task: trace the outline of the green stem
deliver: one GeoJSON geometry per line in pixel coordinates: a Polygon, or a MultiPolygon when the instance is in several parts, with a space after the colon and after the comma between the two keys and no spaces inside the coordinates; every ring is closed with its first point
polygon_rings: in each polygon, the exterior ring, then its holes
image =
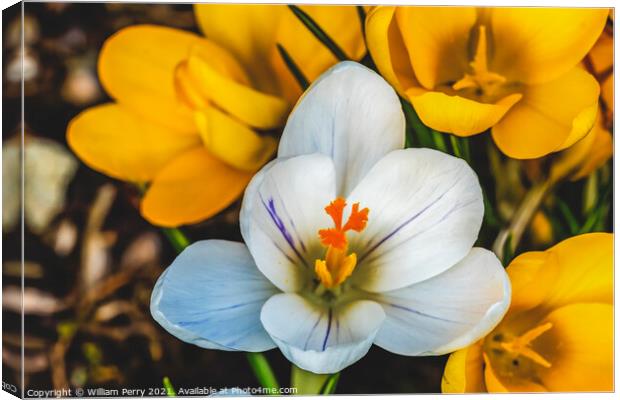
{"type": "Polygon", "coordinates": [[[340,376],[340,372],[337,372],[337,373],[330,375],[321,390],[320,393],[324,395],[327,394],[332,394],[335,392],[340,376]]]}
{"type": "Polygon", "coordinates": [[[176,251],[180,253],[182,251],[188,246],[190,245],[190,240],[185,235],[182,231],[177,228],[162,228],[163,233],[165,234],[173,246],[176,251]]]}
{"type": "Polygon", "coordinates": [[[300,368],[293,364],[291,370],[291,386],[297,389],[296,395],[314,395],[322,393],[321,391],[327,382],[331,375],[327,374],[316,374],[300,368]]]}
{"type": "Polygon", "coordinates": [[[526,194],[510,222],[509,226],[500,231],[493,245],[493,250],[500,260],[505,260],[505,251],[507,250],[513,255],[526,228],[552,186],[551,181],[543,181],[545,182],[534,185],[526,194]],[[509,243],[506,242],[510,239],[509,243]]]}
{"type": "Polygon", "coordinates": [[[262,387],[270,390],[270,394],[279,394],[280,387],[276,377],[272,370],[266,357],[261,353],[246,353],[248,361],[254,373],[262,387]]]}

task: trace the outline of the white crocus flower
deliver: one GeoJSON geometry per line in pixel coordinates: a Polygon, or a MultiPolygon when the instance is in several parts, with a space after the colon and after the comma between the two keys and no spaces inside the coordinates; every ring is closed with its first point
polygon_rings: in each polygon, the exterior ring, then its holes
{"type": "Polygon", "coordinates": [[[315,373],[334,373],[363,358],[373,343],[393,353],[412,356],[444,354],[466,346],[489,333],[507,311],[510,299],[510,283],[498,259],[486,249],[473,248],[484,216],[482,194],[476,175],[463,160],[429,149],[403,149],[405,124],[397,94],[379,75],[358,64],[345,61],[330,69],[309,88],[290,116],[281,140],[277,158],[255,175],[245,193],[240,220],[244,244],[217,240],[200,241],[188,247],[159,278],[152,295],[151,311],[155,319],[174,336],[204,348],[257,352],[277,347],[295,365],[315,373]]]}

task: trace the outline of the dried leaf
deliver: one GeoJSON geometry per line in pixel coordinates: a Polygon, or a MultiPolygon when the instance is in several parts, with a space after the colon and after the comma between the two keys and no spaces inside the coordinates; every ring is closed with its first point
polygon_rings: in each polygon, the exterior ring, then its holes
{"type": "Polygon", "coordinates": [[[159,236],[153,232],[147,232],[137,237],[128,247],[121,258],[121,265],[125,268],[137,268],[158,262],[159,260],[161,248],[161,241],[159,236]]]}
{"type": "MultiPolygon", "coordinates": [[[[23,311],[25,314],[48,315],[63,310],[66,306],[63,301],[48,293],[32,287],[25,287],[23,294],[23,311]]],[[[3,288],[3,309],[20,313],[22,312],[22,293],[21,288],[14,286],[7,286],[3,288]]]]}
{"type": "Polygon", "coordinates": [[[76,225],[68,219],[63,219],[57,226],[55,230],[51,235],[50,239],[51,245],[56,253],[61,256],[65,256],[71,253],[73,250],[77,241],[78,233],[76,225]]]}
{"type": "MultiPolygon", "coordinates": [[[[23,275],[25,278],[36,279],[42,278],[44,273],[41,264],[34,262],[29,261],[25,261],[23,267],[23,275]]],[[[22,263],[19,261],[7,261],[3,263],[3,269],[2,271],[5,276],[14,277],[22,277],[22,263]]]]}
{"type": "MultiPolygon", "coordinates": [[[[30,374],[42,372],[49,368],[49,360],[46,353],[40,352],[38,353],[25,355],[23,358],[24,373],[30,374]]],[[[3,347],[2,352],[2,361],[11,368],[17,370],[21,370],[21,355],[18,353],[10,351],[7,347],[3,347]]]]}
{"type": "MultiPolygon", "coordinates": [[[[76,159],[61,145],[52,140],[28,136],[25,141],[24,186],[24,205],[25,221],[28,227],[33,233],[40,234],[46,229],[51,221],[64,207],[66,187],[74,175],[78,165],[76,159]]],[[[13,229],[19,220],[20,214],[20,188],[21,184],[20,173],[20,141],[17,137],[3,143],[3,230],[8,231],[13,229]]]]}
{"type": "Polygon", "coordinates": [[[107,184],[100,187],[94,202],[89,212],[84,235],[81,259],[81,284],[84,290],[91,288],[103,278],[109,271],[111,261],[110,248],[117,236],[111,232],[102,232],[101,229],[116,196],[117,190],[112,184],[107,184]]]}

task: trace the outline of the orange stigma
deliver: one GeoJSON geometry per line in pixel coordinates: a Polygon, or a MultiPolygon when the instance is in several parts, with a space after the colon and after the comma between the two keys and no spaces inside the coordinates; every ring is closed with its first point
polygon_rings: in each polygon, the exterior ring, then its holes
{"type": "Polygon", "coordinates": [[[318,232],[322,244],[327,247],[327,252],[324,260],[318,259],[315,262],[315,271],[321,282],[327,288],[331,288],[339,285],[351,275],[357,263],[357,257],[355,253],[347,254],[348,248],[348,244],[346,233],[349,231],[361,232],[366,226],[368,219],[369,209],[365,208],[360,211],[358,203],[353,204],[350,215],[343,226],[343,213],[346,206],[346,201],[342,198],[338,197],[325,207],[325,211],[332,219],[334,223],[334,228],[322,229],[318,232]]]}

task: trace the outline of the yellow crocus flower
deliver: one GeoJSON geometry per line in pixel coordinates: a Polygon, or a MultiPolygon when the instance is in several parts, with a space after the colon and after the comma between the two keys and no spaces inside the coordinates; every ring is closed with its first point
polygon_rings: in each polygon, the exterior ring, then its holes
{"type": "Polygon", "coordinates": [[[492,128],[493,139],[502,152],[511,157],[521,159],[537,158],[569,147],[590,132],[595,120],[600,87],[591,75],[577,66],[593,45],[603,29],[609,9],[428,7],[375,7],[367,16],[366,27],[368,48],[379,70],[401,95],[409,100],[424,123],[436,130],[462,136],[470,136],[492,128]]]}
{"type": "Polygon", "coordinates": [[[613,152],[613,145],[611,133],[603,126],[603,118],[600,112],[599,112],[593,128],[586,136],[569,148],[559,153],[552,163],[550,169],[550,180],[555,181],[565,178],[575,181],[586,177],[594,171],[604,165],[610,158],[613,152]]]}
{"type": "MultiPolygon", "coordinates": [[[[270,131],[282,126],[292,106],[302,91],[282,61],[275,43],[280,43],[302,68],[308,79],[313,79],[337,61],[285,6],[204,6],[196,6],[197,17],[208,39],[186,31],[151,25],[139,25],[122,29],[106,41],[99,55],[98,70],[101,83],[113,101],[87,109],[72,120],[67,128],[67,141],[75,153],[89,166],[114,178],[149,185],[140,205],[142,215],[154,225],[175,226],[199,222],[219,212],[238,198],[253,175],[275,152],[276,139],[259,131],[270,131]]],[[[354,7],[310,7],[304,9],[334,38],[348,55],[361,58],[365,52],[360,23],[354,7]]]]}
{"type": "MultiPolygon", "coordinates": [[[[288,53],[307,79],[311,82],[333,65],[339,61],[298,19],[286,5],[233,4],[195,4],[194,8],[198,24],[205,36],[232,52],[243,64],[249,66],[248,72],[260,89],[270,93],[280,94],[294,104],[302,93],[302,89],[288,69],[277,49],[276,44],[280,44],[288,53]]],[[[351,60],[360,60],[366,52],[360,19],[355,6],[318,6],[306,5],[299,7],[305,12],[326,32],[351,60]]]]}
{"type": "Polygon", "coordinates": [[[611,127],[614,108],[613,95],[614,79],[613,66],[614,68],[613,49],[614,45],[613,28],[608,26],[603,32],[589,53],[585,60],[586,68],[588,68],[599,81],[601,88],[601,94],[602,108],[604,111],[605,127],[611,127]]]}
{"type": "Polygon", "coordinates": [[[442,383],[442,392],[472,392],[613,391],[613,235],[608,233],[590,233],[569,238],[545,251],[524,253],[513,260],[507,270],[513,288],[511,306],[503,321],[482,340],[451,355],[446,366],[442,383]]]}

